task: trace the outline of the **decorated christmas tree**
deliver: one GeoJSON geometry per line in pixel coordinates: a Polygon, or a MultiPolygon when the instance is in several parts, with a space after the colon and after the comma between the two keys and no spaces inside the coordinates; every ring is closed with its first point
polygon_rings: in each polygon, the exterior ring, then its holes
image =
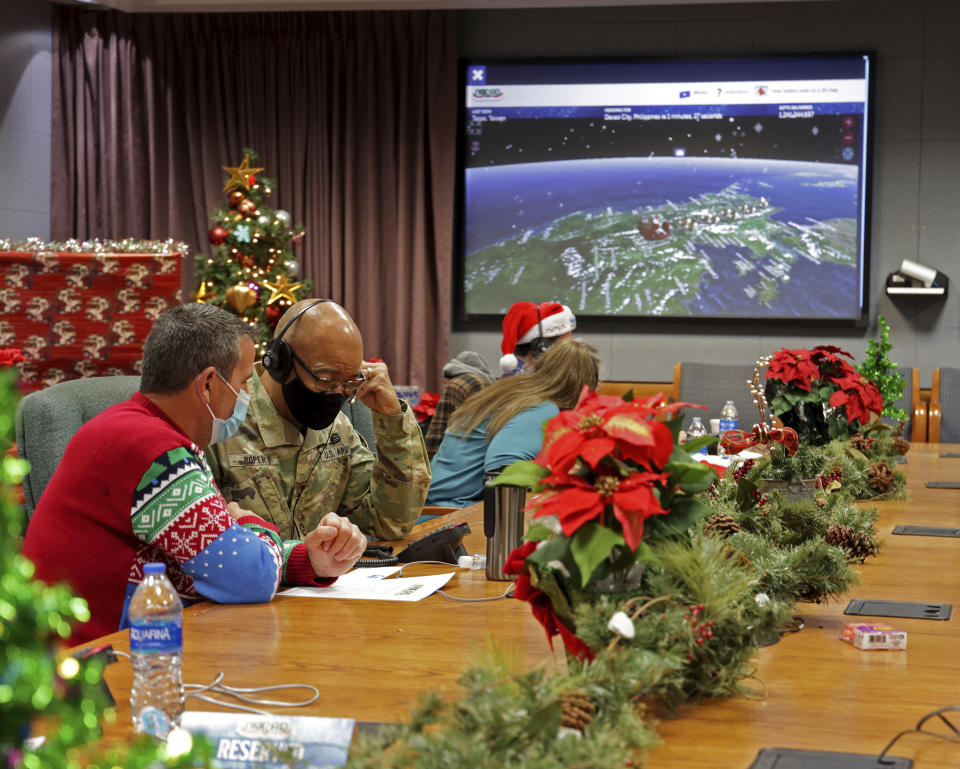
{"type": "Polygon", "coordinates": [[[215,223],[208,236],[215,249],[210,256],[197,256],[198,287],[194,295],[196,301],[214,304],[234,312],[251,325],[259,326],[263,331],[260,349],[261,354],[280,317],[290,305],[310,294],[312,287],[309,281],[298,281],[299,266],[292,250],[303,242],[304,230],[301,225],[293,226],[289,212],[269,208],[265,201],[272,191],[274,181],[257,175],[265,169],[249,165],[258,158],[253,150],[245,149],[243,161],[237,167],[223,166],[229,176],[225,184],[226,204],[214,210],[211,218],[215,223]]]}
{"type": "Polygon", "coordinates": [[[895,403],[903,394],[906,384],[904,377],[898,370],[898,364],[890,360],[888,353],[893,348],[889,338],[890,326],[882,315],[878,317],[880,340],[870,339],[864,362],[857,369],[862,376],[872,381],[879,391],[883,400],[882,416],[900,420],[906,419],[907,415],[906,410],[895,407],[895,403]]]}

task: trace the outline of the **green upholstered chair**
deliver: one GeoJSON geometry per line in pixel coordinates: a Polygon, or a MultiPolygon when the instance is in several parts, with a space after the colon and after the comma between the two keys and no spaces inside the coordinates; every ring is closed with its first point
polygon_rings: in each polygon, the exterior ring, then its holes
{"type": "Polygon", "coordinates": [[[82,425],[110,406],[128,399],[139,389],[140,376],[112,376],[108,377],[95,377],[66,381],[28,395],[21,400],[16,411],[16,438],[18,455],[30,462],[31,468],[23,483],[25,503],[28,519],[32,514],[45,488],[64,453],[68,442],[82,425]]]}

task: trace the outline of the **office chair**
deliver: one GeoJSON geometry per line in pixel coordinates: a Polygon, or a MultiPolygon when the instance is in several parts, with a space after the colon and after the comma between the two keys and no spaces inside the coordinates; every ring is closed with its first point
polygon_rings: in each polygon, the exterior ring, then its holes
{"type": "Polygon", "coordinates": [[[707,406],[709,411],[685,410],[684,428],[691,416],[701,416],[707,426],[709,418],[718,418],[727,400],[733,400],[737,410],[740,429],[748,430],[759,420],[759,413],[748,387],[755,369],[755,364],[713,364],[690,362],[677,362],[674,369],[673,400],[707,406]]]}
{"type": "Polygon", "coordinates": [[[960,368],[941,367],[933,370],[932,377],[931,397],[928,415],[928,441],[935,443],[960,443],[960,368]]]}
{"type": "Polygon", "coordinates": [[[24,500],[28,521],[63,455],[68,442],[82,425],[110,406],[128,399],[139,389],[140,376],[110,376],[85,378],[62,382],[46,389],[31,393],[22,399],[18,405],[15,418],[17,448],[18,456],[30,462],[30,471],[23,480],[24,500]]]}

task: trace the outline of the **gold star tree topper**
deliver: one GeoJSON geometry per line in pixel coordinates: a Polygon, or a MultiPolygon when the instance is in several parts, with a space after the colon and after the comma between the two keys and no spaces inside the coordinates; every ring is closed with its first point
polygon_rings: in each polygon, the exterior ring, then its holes
{"type": "Polygon", "coordinates": [[[297,300],[294,292],[303,287],[303,283],[290,283],[285,275],[280,275],[272,282],[265,280],[261,281],[261,286],[270,290],[271,294],[267,301],[268,305],[284,299],[294,304],[297,300]]]}
{"type": "Polygon", "coordinates": [[[241,187],[245,189],[249,189],[248,176],[254,174],[261,172],[265,168],[251,168],[249,165],[249,155],[245,155],[241,164],[237,167],[230,167],[224,166],[223,169],[228,172],[230,176],[224,186],[224,191],[227,191],[234,187],[241,187]]]}

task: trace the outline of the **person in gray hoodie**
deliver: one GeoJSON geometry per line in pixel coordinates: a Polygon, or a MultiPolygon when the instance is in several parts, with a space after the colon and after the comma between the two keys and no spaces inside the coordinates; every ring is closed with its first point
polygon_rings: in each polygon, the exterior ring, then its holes
{"type": "Polygon", "coordinates": [[[443,376],[447,379],[425,436],[425,442],[428,456],[431,460],[438,450],[446,430],[449,418],[458,407],[471,395],[479,391],[494,381],[494,376],[481,355],[472,351],[465,351],[458,354],[443,367],[443,376]]]}

